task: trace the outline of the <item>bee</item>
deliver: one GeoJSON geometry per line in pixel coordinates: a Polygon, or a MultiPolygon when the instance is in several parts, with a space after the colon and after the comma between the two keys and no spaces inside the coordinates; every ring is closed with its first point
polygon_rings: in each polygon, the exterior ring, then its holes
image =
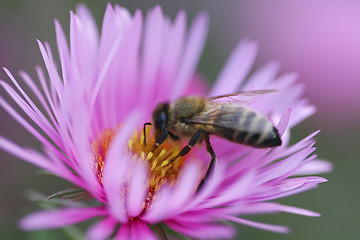
{"type": "Polygon", "coordinates": [[[152,114],[152,123],[145,123],[144,128],[145,135],[145,125],[153,125],[156,139],[154,148],[158,146],[170,136],[173,140],[177,140],[185,138],[190,138],[188,145],[181,149],[177,157],[186,155],[196,143],[206,142],[207,150],[211,156],[211,160],[207,172],[198,189],[199,189],[211,171],[216,161],[216,156],[210,143],[209,136],[214,135],[229,141],[257,148],[264,148],[280,146],[282,142],[277,129],[264,115],[247,106],[250,103],[258,97],[269,93],[276,92],[276,90],[257,90],[253,91],[245,91],[213,97],[206,98],[198,96],[187,96],[181,97],[173,102],[161,102],[157,105],[152,114]]]}

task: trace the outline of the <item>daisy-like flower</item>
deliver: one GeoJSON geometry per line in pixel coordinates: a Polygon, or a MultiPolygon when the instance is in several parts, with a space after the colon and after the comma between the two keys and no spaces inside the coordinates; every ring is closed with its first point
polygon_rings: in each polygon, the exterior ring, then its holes
{"type": "Polygon", "coordinates": [[[21,147],[4,138],[0,137],[0,147],[18,157],[65,179],[85,191],[77,196],[94,198],[98,204],[86,207],[71,207],[34,213],[21,220],[20,225],[23,229],[32,230],[62,227],[96,217],[98,221],[87,230],[87,239],[151,239],[166,238],[163,231],[165,227],[192,238],[205,239],[230,238],[236,235],[233,227],[223,222],[239,223],[266,230],[284,233],[288,231],[286,227],[251,221],[240,216],[251,214],[285,212],[311,216],[320,216],[314,212],[270,201],[310,189],[325,181],[322,177],[298,175],[314,174],[330,170],[331,165],[310,155],[314,150],[314,133],[289,147],[289,129],[313,113],[315,109],[302,96],[304,86],[296,82],[296,74],[287,74],[277,77],[279,65],[275,62],[269,63],[247,78],[257,51],[257,44],[248,40],[242,40],[236,47],[212,88],[208,92],[195,71],[207,34],[207,15],[202,13],[195,18],[187,31],[186,13],[181,10],[173,21],[163,14],[159,5],[151,10],[143,22],[141,10],[132,15],[123,7],[107,5],[100,36],[93,18],[85,6],[79,6],[76,13],[71,13],[69,45],[59,23],[55,20],[59,65],[55,61],[49,44],[38,41],[47,74],[40,67],[36,68],[41,90],[26,72],[20,72],[20,76],[37,98],[31,99],[11,73],[5,69],[15,88],[2,81],[1,85],[30,120],[25,119],[2,97],[0,101],[3,108],[28,131],[43,144],[45,150],[41,152],[21,147]],[[269,117],[278,129],[283,143],[279,148],[256,149],[211,136],[210,140],[218,160],[216,165],[199,192],[198,187],[208,168],[210,157],[203,144],[196,144],[189,153],[172,161],[188,142],[168,139],[156,148],[153,127],[147,127],[143,130],[144,123],[151,121],[152,112],[158,102],[171,101],[183,95],[192,94],[214,96],[238,91],[256,89],[276,89],[280,91],[257,98],[249,106],[269,117]]]}

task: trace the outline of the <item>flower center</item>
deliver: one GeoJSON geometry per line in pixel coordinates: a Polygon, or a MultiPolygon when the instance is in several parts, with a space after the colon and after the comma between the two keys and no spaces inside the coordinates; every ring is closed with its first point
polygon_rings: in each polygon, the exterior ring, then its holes
{"type": "MultiPolygon", "coordinates": [[[[151,196],[160,189],[163,184],[168,184],[173,187],[177,183],[177,179],[184,163],[185,157],[177,157],[181,149],[180,141],[172,141],[171,139],[167,139],[159,146],[155,148],[155,137],[150,127],[146,127],[146,141],[142,130],[140,135],[136,129],[128,142],[128,149],[136,158],[141,159],[147,163],[149,168],[149,176],[148,183],[149,193],[151,196]]],[[[96,173],[99,181],[102,183],[103,179],[103,170],[106,163],[105,159],[111,143],[116,132],[115,130],[107,129],[99,135],[97,139],[92,144],[92,148],[94,155],[94,164],[96,173]]]]}

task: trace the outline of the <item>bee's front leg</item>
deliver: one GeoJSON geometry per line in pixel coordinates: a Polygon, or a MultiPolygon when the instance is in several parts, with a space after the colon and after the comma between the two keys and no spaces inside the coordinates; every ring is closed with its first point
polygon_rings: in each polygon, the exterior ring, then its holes
{"type": "Polygon", "coordinates": [[[154,148],[155,148],[162,144],[166,139],[168,137],[170,132],[168,131],[164,131],[156,140],[154,148]]]}
{"type": "Polygon", "coordinates": [[[149,122],[146,123],[144,123],[143,128],[144,142],[145,147],[146,145],[146,126],[150,126],[153,124],[149,122]]]}

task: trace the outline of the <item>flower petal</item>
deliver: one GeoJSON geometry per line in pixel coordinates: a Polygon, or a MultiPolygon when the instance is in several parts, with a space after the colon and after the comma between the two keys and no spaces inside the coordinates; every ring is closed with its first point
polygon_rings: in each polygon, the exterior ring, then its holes
{"type": "Polygon", "coordinates": [[[257,43],[246,40],[243,40],[237,44],[231,55],[227,61],[213,87],[209,94],[211,96],[215,96],[235,92],[248,74],[254,62],[257,50],[257,43]]]}
{"type": "Polygon", "coordinates": [[[195,163],[190,163],[186,165],[182,171],[182,173],[179,177],[177,185],[172,189],[169,201],[171,203],[166,206],[168,214],[173,215],[177,214],[183,211],[185,205],[189,202],[191,198],[195,193],[201,177],[199,173],[203,172],[200,165],[194,162],[195,163]]]}
{"type": "Polygon", "coordinates": [[[170,197],[172,192],[171,191],[170,187],[169,187],[165,185],[165,186],[160,187],[162,188],[160,189],[153,198],[153,201],[151,203],[149,207],[143,216],[141,216],[141,219],[149,223],[158,223],[158,222],[162,221],[168,217],[168,210],[167,206],[169,202],[168,200],[170,197]],[[156,200],[154,200],[154,199],[156,195],[156,200]]]}
{"type": "Polygon", "coordinates": [[[222,216],[223,218],[228,220],[231,221],[249,226],[257,228],[264,230],[276,232],[281,233],[288,233],[289,231],[288,227],[276,225],[262,223],[235,217],[231,216],[222,216]]]}
{"type": "Polygon", "coordinates": [[[117,224],[118,224],[116,220],[110,217],[108,217],[97,223],[91,226],[91,227],[88,231],[87,230],[86,239],[93,240],[104,240],[109,239],[115,230],[117,224]]]}
{"type": "Polygon", "coordinates": [[[147,15],[144,32],[143,54],[142,59],[142,68],[141,85],[141,90],[142,103],[147,104],[148,99],[152,99],[155,95],[155,88],[151,86],[157,85],[156,81],[158,72],[160,67],[161,60],[163,56],[164,52],[164,43],[165,23],[163,14],[160,6],[156,6],[155,8],[150,11],[147,15]]]}
{"type": "Polygon", "coordinates": [[[148,188],[146,183],[148,178],[148,167],[144,161],[139,160],[135,164],[132,174],[131,174],[129,183],[128,187],[127,204],[127,208],[129,216],[134,217],[136,217],[142,212],[144,203],[146,198],[148,188]]]}
{"type": "Polygon", "coordinates": [[[208,23],[208,17],[205,13],[201,13],[197,15],[190,28],[188,37],[186,42],[186,46],[184,50],[184,54],[179,69],[178,77],[170,95],[171,99],[172,100],[180,96],[187,87],[188,83],[189,83],[193,76],[202,51],[204,46],[208,28],[207,29],[208,23]]]}
{"type": "Polygon", "coordinates": [[[317,159],[312,161],[298,169],[292,174],[295,175],[312,175],[322,173],[327,173],[333,170],[333,166],[329,161],[317,159]]]}
{"type": "Polygon", "coordinates": [[[63,164],[60,164],[59,161],[50,161],[51,159],[47,158],[38,152],[34,150],[30,149],[25,149],[4,138],[0,136],[0,148],[8,152],[13,155],[18,157],[28,162],[38,166],[44,169],[49,171],[54,174],[59,176],[81,187],[86,188],[83,182],[68,169],[68,167],[63,164]]]}
{"type": "Polygon", "coordinates": [[[279,62],[275,61],[271,61],[263,66],[250,76],[250,77],[242,88],[243,90],[260,89],[266,89],[269,87],[267,87],[276,76],[279,70],[280,66],[279,62]]]}
{"type": "Polygon", "coordinates": [[[210,224],[200,223],[196,221],[196,219],[194,219],[194,221],[189,222],[179,221],[165,221],[165,224],[169,226],[171,228],[181,233],[191,237],[191,238],[208,239],[215,239],[230,238],[234,237],[235,233],[234,229],[232,227],[223,225],[215,224],[210,224]]]}
{"type": "Polygon", "coordinates": [[[19,224],[22,229],[27,230],[33,230],[48,229],[62,227],[84,221],[88,219],[92,218],[96,216],[104,216],[106,213],[103,207],[98,207],[94,208],[82,208],[66,209],[51,211],[42,211],[31,214],[22,219],[19,224]]]}
{"type": "Polygon", "coordinates": [[[126,211],[125,206],[122,190],[124,183],[127,169],[128,169],[131,162],[131,156],[126,152],[128,140],[129,140],[132,133],[138,124],[140,115],[136,112],[129,116],[127,120],[124,124],[119,132],[115,135],[114,139],[113,139],[106,157],[106,163],[103,172],[103,186],[107,197],[109,210],[116,219],[121,222],[125,222],[129,219],[126,211]]]}
{"type": "Polygon", "coordinates": [[[136,240],[141,239],[152,240],[156,240],[158,239],[154,234],[144,222],[139,220],[135,220],[122,225],[121,225],[119,230],[115,238],[117,240],[136,240]]]}

